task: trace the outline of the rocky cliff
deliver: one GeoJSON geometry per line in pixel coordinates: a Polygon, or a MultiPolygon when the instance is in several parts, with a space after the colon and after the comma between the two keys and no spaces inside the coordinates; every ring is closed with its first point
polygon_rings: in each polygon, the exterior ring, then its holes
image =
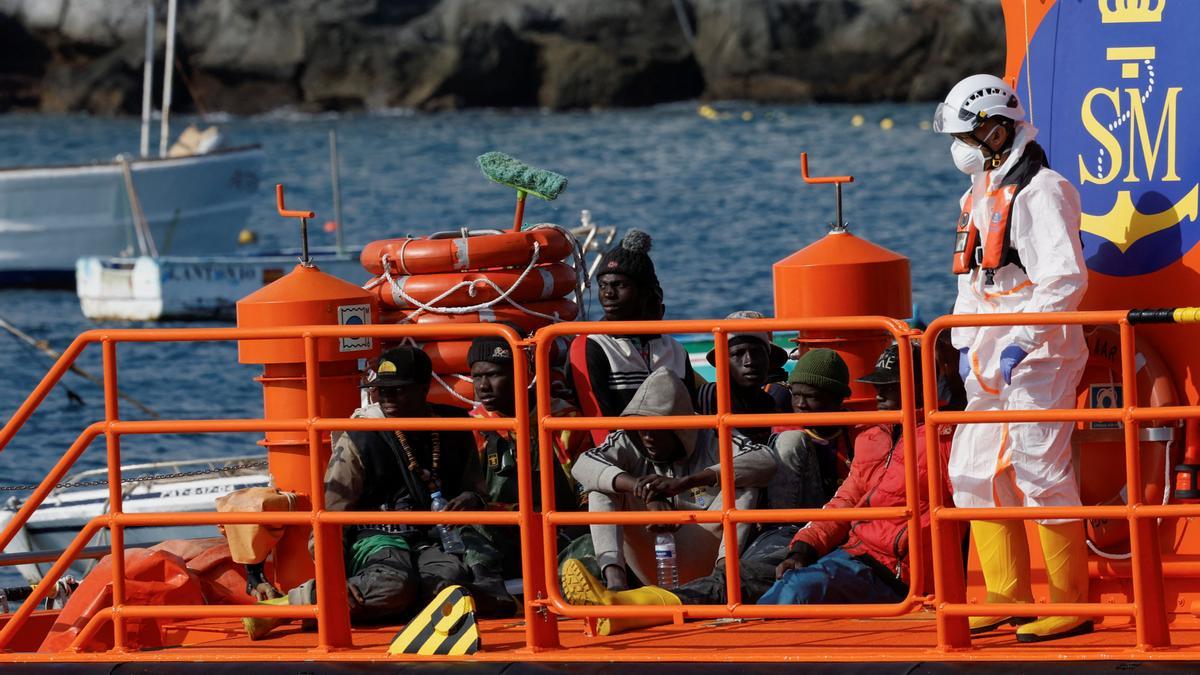
{"type": "MultiPolygon", "coordinates": [[[[540,106],[554,109],[639,105],[690,98],[807,101],[925,100],[940,97],[956,79],[971,72],[999,72],[1004,52],[999,0],[179,0],[176,101],[178,108],[250,113],[290,106],[306,110],[390,108],[444,109],[468,106],[540,106]]],[[[0,0],[0,110],[85,111],[104,114],[139,111],[146,0],[0,0]]],[[[165,0],[158,0],[159,75],[161,71],[165,0]]]]}

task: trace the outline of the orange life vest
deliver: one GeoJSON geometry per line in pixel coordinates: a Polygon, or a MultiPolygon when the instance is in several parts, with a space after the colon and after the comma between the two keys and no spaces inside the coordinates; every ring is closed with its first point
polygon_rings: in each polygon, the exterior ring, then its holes
{"type": "Polygon", "coordinates": [[[973,195],[968,193],[958,220],[953,261],[953,273],[966,274],[979,267],[987,273],[987,283],[991,284],[995,270],[1009,264],[1015,264],[1023,268],[1016,251],[1012,248],[1009,233],[1013,205],[1020,186],[1016,184],[1007,184],[989,192],[988,196],[991,201],[991,221],[985,241],[980,241],[981,237],[972,216],[973,195]]]}

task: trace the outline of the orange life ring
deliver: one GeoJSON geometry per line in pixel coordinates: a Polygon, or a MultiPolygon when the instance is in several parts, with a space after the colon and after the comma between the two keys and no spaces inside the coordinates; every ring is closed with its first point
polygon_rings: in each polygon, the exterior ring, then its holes
{"type": "Polygon", "coordinates": [[[397,290],[423,304],[429,304],[451,289],[457,288],[451,294],[437,301],[437,307],[468,307],[495,300],[505,291],[511,299],[521,303],[564,297],[575,289],[577,281],[576,270],[562,261],[536,265],[517,286],[525,268],[516,268],[402,276],[394,279],[394,284],[380,283],[374,289],[382,306],[403,309],[415,309],[417,305],[411,304],[397,290]],[[500,291],[483,280],[489,280],[501,289],[500,291]]]}
{"type": "Polygon", "coordinates": [[[447,373],[439,375],[446,384],[444,385],[436,380],[431,381],[427,401],[431,403],[469,409],[474,406],[474,391],[472,381],[460,379],[456,373],[447,373]],[[471,400],[470,404],[464,402],[450,393],[446,385],[461,397],[471,400]]]}
{"type": "MultiPolygon", "coordinates": [[[[415,314],[416,318],[412,321],[419,325],[431,325],[454,323],[510,323],[527,334],[554,322],[539,316],[528,314],[510,305],[497,305],[491,309],[461,314],[442,314],[431,312],[421,312],[417,315],[416,310],[391,310],[382,312],[382,323],[400,323],[409,322],[409,317],[415,314]]],[[[570,321],[575,319],[578,314],[578,306],[572,301],[565,299],[534,302],[522,305],[533,311],[546,315],[557,316],[560,321],[570,321]]]]}
{"type": "MultiPolygon", "coordinates": [[[[1073,435],[1080,450],[1080,477],[1081,500],[1084,505],[1120,505],[1127,502],[1124,493],[1126,486],[1124,432],[1119,423],[1080,422],[1073,435]]],[[[1077,391],[1079,408],[1121,408],[1125,405],[1121,387],[1120,340],[1118,328],[1111,326],[1087,328],[1086,337],[1090,355],[1077,391]]],[[[1182,454],[1182,443],[1170,446],[1178,427],[1151,421],[1140,426],[1142,438],[1140,445],[1141,471],[1144,486],[1142,501],[1148,504],[1161,504],[1168,486],[1164,463],[1173,468],[1182,454]],[[1173,457],[1167,457],[1169,447],[1173,457]]],[[[1136,343],[1138,407],[1153,407],[1177,405],[1178,396],[1166,363],[1144,337],[1136,343]]],[[[1090,519],[1086,522],[1088,538],[1095,547],[1107,554],[1123,555],[1129,552],[1127,520],[1117,519],[1090,519]]]]}
{"type": "Polygon", "coordinates": [[[570,255],[574,248],[574,243],[566,233],[556,228],[545,227],[517,232],[467,232],[466,238],[459,232],[436,233],[428,237],[378,240],[365,245],[359,260],[367,271],[377,276],[384,273],[383,257],[387,257],[389,274],[397,275],[434,274],[468,270],[528,265],[532,258],[534,243],[539,245],[538,261],[543,262],[559,261],[570,255]]]}
{"type": "Polygon", "coordinates": [[[433,372],[440,374],[453,373],[468,373],[469,369],[467,361],[471,340],[440,340],[420,343],[421,349],[429,356],[432,363],[433,372]]]}

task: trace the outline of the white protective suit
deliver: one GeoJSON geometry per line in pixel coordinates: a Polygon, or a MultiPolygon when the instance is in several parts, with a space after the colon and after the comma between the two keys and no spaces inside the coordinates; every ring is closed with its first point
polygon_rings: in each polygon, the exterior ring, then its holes
{"type": "MultiPolygon", "coordinates": [[[[979,269],[959,276],[955,314],[1076,311],[1087,287],[1087,274],[1079,235],[1081,208],[1077,190],[1059,173],[1043,167],[1014,200],[1009,237],[1025,269],[1009,264],[996,271],[993,285],[985,285],[985,274],[979,269]]],[[[1073,468],[1070,439],[1073,423],[959,424],[954,436],[949,471],[957,507],[1022,506],[1079,506],[1079,488],[1073,468]]],[[[1000,326],[954,329],[952,336],[955,348],[968,348],[972,372],[965,383],[969,410],[1074,409],[1077,384],[1087,361],[1087,349],[1081,326],[1000,326]],[[1009,345],[1018,346],[1029,354],[1012,372],[1011,384],[1005,385],[1000,372],[1000,352],[1009,345]]],[[[973,217],[983,242],[991,220],[987,195],[1010,171],[1038,130],[1019,121],[1012,151],[1004,164],[994,171],[972,175],[973,217]]],[[[1051,519],[1043,524],[1065,522],[1051,519]]]]}

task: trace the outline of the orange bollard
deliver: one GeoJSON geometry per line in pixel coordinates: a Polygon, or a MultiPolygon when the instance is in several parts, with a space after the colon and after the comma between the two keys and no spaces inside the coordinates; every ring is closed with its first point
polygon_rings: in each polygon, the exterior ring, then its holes
{"type": "MultiPolygon", "coordinates": [[[[910,264],[906,257],[850,234],[842,218],[842,184],[854,182],[853,176],[834,176],[816,177],[809,174],[807,153],[801,153],[801,169],[803,180],[809,184],[833,184],[836,191],[836,219],[826,236],[773,265],[775,318],[801,318],[875,315],[903,319],[912,316],[910,264]]],[[[851,394],[846,403],[852,408],[873,410],[875,393],[873,386],[855,381],[873,370],[877,356],[892,342],[891,335],[878,331],[810,331],[802,331],[796,341],[802,352],[812,348],[825,347],[838,351],[847,364],[851,377],[851,394]]]]}
{"type": "MultiPolygon", "coordinates": [[[[264,374],[256,380],[263,384],[265,419],[308,419],[312,417],[348,417],[360,405],[358,359],[377,355],[378,347],[371,338],[329,338],[317,340],[319,371],[316,412],[308,410],[304,340],[292,339],[246,340],[239,342],[239,362],[264,364],[264,374]]],[[[291,273],[237,302],[237,326],[256,328],[295,325],[316,325],[373,323],[379,312],[374,296],[357,286],[300,264],[291,273]]],[[[312,506],[311,462],[315,462],[322,477],[332,451],[329,433],[321,433],[316,454],[310,453],[308,431],[270,431],[261,442],[267,449],[269,467],[276,488],[302,495],[304,508],[312,506]]],[[[313,577],[313,564],[307,548],[308,528],[291,527],[280,541],[275,552],[276,585],[283,591],[313,577]]]]}

